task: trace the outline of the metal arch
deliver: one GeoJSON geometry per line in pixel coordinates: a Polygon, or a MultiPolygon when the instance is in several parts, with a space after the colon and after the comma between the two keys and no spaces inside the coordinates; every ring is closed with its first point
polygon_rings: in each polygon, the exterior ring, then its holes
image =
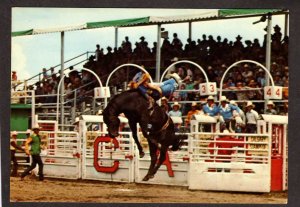
{"type": "MultiPolygon", "coordinates": [[[[146,73],[148,73],[144,68],[138,65],[129,63],[125,63],[127,64],[123,64],[114,69],[110,74],[107,79],[106,84],[105,86],[108,87],[108,84],[112,75],[118,70],[123,67],[128,66],[132,66],[137,68],[141,70],[146,73]]],[[[107,98],[105,98],[104,103],[105,108],[107,105],[107,98]]],[[[150,82],[153,83],[152,77],[150,75],[150,82]]]]}
{"type": "MultiPolygon", "coordinates": [[[[106,84],[105,86],[107,87],[111,77],[116,71],[123,67],[128,66],[132,66],[138,68],[143,71],[143,72],[148,73],[144,68],[138,65],[129,63],[128,63],[121,65],[114,69],[110,74],[107,79],[106,84]]],[[[150,82],[152,83],[153,81],[150,75],[150,82]]]]}
{"type": "Polygon", "coordinates": [[[195,66],[201,70],[205,77],[207,84],[209,81],[206,73],[202,67],[196,63],[188,60],[181,60],[176,62],[175,62],[170,65],[164,72],[161,77],[160,82],[162,82],[163,78],[165,75],[171,68],[172,67],[177,64],[182,63],[189,63],[195,66]]]}
{"type": "Polygon", "coordinates": [[[263,69],[264,69],[266,73],[267,73],[270,78],[272,85],[273,87],[274,85],[274,83],[272,75],[270,73],[267,68],[258,62],[251,60],[240,60],[242,61],[238,61],[234,63],[229,67],[227,69],[224,73],[220,82],[220,96],[221,98],[222,94],[223,81],[226,75],[230,69],[237,65],[241,63],[253,63],[259,66],[263,69]]]}
{"type": "MultiPolygon", "coordinates": [[[[63,76],[60,80],[58,84],[57,99],[56,115],[56,120],[58,120],[59,108],[59,95],[60,91],[59,93],[60,86],[62,82],[62,81],[65,77],[67,73],[68,74],[73,71],[68,71],[65,75],[65,72],[63,76]]],[[[94,72],[92,70],[83,68],[82,70],[84,70],[89,72],[93,74],[97,79],[100,85],[100,87],[103,87],[102,83],[98,75],[94,72]]]]}

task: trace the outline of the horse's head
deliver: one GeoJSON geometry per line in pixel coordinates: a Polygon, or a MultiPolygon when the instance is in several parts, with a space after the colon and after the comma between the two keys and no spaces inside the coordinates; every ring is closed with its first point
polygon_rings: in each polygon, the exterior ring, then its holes
{"type": "Polygon", "coordinates": [[[114,114],[110,114],[108,110],[104,110],[103,113],[103,118],[104,122],[107,126],[108,127],[107,129],[110,137],[114,138],[118,136],[119,136],[119,129],[120,121],[117,115],[116,117],[114,114]]]}

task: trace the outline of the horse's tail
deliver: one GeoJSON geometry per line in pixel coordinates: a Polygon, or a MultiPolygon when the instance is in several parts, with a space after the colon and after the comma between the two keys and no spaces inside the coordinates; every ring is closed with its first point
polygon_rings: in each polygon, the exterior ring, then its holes
{"type": "Polygon", "coordinates": [[[178,135],[173,135],[175,136],[175,140],[173,144],[172,143],[172,147],[171,150],[174,151],[180,150],[182,145],[183,145],[185,139],[186,140],[188,139],[188,135],[184,134],[180,134],[178,135]]]}

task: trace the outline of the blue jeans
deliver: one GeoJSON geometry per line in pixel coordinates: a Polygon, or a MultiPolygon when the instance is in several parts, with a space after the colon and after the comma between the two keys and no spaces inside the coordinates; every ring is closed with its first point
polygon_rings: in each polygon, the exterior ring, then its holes
{"type": "Polygon", "coordinates": [[[162,83],[160,86],[160,87],[162,91],[162,95],[164,96],[168,96],[172,94],[174,92],[178,85],[177,85],[176,81],[172,78],[170,79],[169,79],[163,82],[162,83]]]}
{"type": "Polygon", "coordinates": [[[155,90],[147,88],[143,85],[140,85],[138,88],[138,89],[142,94],[144,97],[148,99],[148,95],[149,95],[156,101],[160,99],[161,98],[159,92],[155,90]]]}

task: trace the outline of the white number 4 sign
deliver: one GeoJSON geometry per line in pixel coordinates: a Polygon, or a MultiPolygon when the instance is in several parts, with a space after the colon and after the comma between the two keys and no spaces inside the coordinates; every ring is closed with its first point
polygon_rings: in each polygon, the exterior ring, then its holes
{"type": "Polygon", "coordinates": [[[264,89],[264,99],[282,99],[282,87],[280,86],[265,86],[264,89]]]}

